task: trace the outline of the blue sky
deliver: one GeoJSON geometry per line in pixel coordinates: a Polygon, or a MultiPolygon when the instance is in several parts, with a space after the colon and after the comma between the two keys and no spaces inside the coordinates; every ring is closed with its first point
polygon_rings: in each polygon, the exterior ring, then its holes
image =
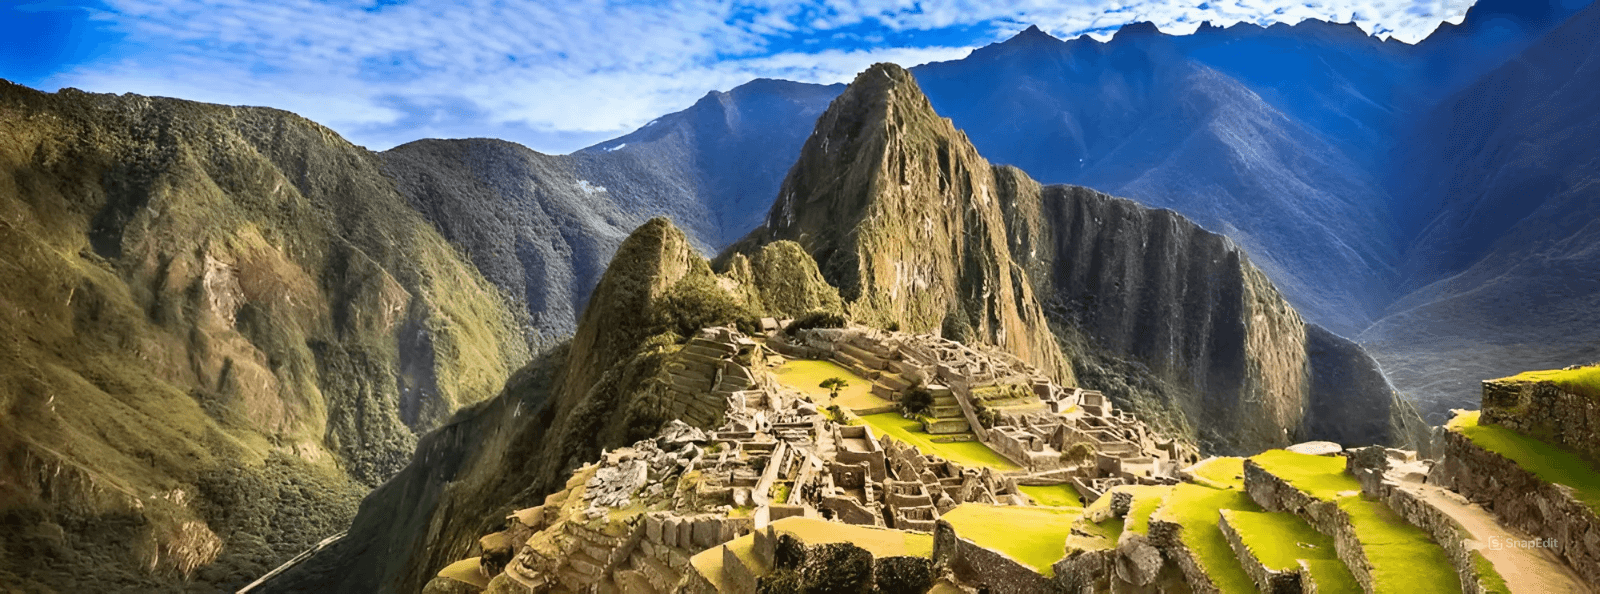
{"type": "Polygon", "coordinates": [[[66,86],[92,91],[170,96],[216,103],[269,106],[290,110],[329,126],[357,144],[379,150],[424,137],[499,137],[545,152],[563,153],[626,133],[660,115],[685,108],[710,90],[726,90],[760,76],[822,83],[845,82],[872,62],[891,61],[905,66],[963,57],[973,48],[1005,39],[1032,23],[1063,39],[1087,33],[1102,37],[1123,23],[1151,20],[1168,33],[1188,33],[1206,19],[1216,24],[1294,22],[1309,18],[1358,23],[1368,32],[1412,42],[1425,36],[1443,21],[1458,22],[1473,0],[1221,0],[1165,2],[1142,0],[1024,0],[1012,3],[977,0],[851,0],[847,2],[776,0],[675,0],[668,2],[585,0],[0,0],[0,77],[50,92],[66,86]]]}

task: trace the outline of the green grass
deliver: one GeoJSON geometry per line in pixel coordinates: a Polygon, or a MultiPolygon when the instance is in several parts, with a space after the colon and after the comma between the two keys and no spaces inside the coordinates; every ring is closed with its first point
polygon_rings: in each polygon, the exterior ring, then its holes
{"type": "Polygon", "coordinates": [[[1494,567],[1492,563],[1479,551],[1471,551],[1474,570],[1486,594],[1511,594],[1507,583],[1494,567]]]}
{"type": "Polygon", "coordinates": [[[1220,510],[1261,511],[1243,490],[1217,489],[1200,485],[1186,483],[1174,486],[1165,503],[1156,514],[1155,519],[1181,525],[1180,539],[1192,552],[1220,592],[1247,594],[1257,592],[1254,583],[1245,571],[1223,535],[1219,525],[1220,510]]]}
{"type": "Polygon", "coordinates": [[[1528,371],[1517,375],[1499,379],[1493,381],[1525,381],[1529,382],[1548,381],[1568,392],[1593,399],[1600,399],[1600,365],[1592,365],[1569,370],[1554,370],[1528,371]]]}
{"type": "Polygon", "coordinates": [[[1243,488],[1243,458],[1233,457],[1218,457],[1205,460],[1190,468],[1191,473],[1199,483],[1218,488],[1243,488]]]}
{"type": "Polygon", "coordinates": [[[1134,498],[1125,521],[1125,529],[1141,535],[1148,535],[1149,522],[1151,517],[1159,508],[1172,489],[1167,486],[1136,486],[1132,488],[1134,498]]]}
{"type": "Polygon", "coordinates": [[[1283,479],[1296,488],[1319,500],[1335,502],[1350,518],[1350,524],[1372,568],[1373,584],[1377,592],[1460,592],[1459,580],[1447,555],[1427,534],[1379,502],[1361,496],[1359,483],[1345,471],[1344,458],[1298,454],[1281,450],[1273,450],[1251,458],[1265,470],[1283,479]]]}
{"type": "Polygon", "coordinates": [[[1289,513],[1257,512],[1226,510],[1223,513],[1242,541],[1268,569],[1279,571],[1297,569],[1300,560],[1307,560],[1320,594],[1360,594],[1362,590],[1354,577],[1338,558],[1333,539],[1317,531],[1301,519],[1289,513]]]}
{"type": "Polygon", "coordinates": [[[780,382],[790,388],[811,396],[821,405],[834,404],[852,410],[876,408],[894,404],[871,394],[872,381],[856,374],[850,370],[830,361],[816,360],[792,360],[773,370],[780,382]],[[841,390],[837,399],[832,399],[830,390],[819,386],[823,381],[834,377],[842,378],[848,382],[848,386],[841,390]]]}
{"type": "Polygon", "coordinates": [[[1548,443],[1534,439],[1501,426],[1480,424],[1480,411],[1472,411],[1459,414],[1447,424],[1448,428],[1461,434],[1480,447],[1508,458],[1546,482],[1564,485],[1571,488],[1575,498],[1600,514],[1600,472],[1578,455],[1548,443]]]}
{"type": "Polygon", "coordinates": [[[795,517],[776,521],[772,525],[778,531],[790,534],[810,544],[819,544],[848,542],[867,550],[877,558],[901,556],[932,557],[933,539],[932,535],[884,528],[843,524],[811,518],[795,517]]]}
{"type": "Polygon", "coordinates": [[[922,431],[922,426],[920,422],[902,417],[899,413],[890,412],[859,417],[879,433],[886,433],[897,439],[917,447],[923,453],[937,455],[947,460],[970,467],[988,467],[997,470],[1016,470],[1018,466],[980,442],[974,441],[946,443],[936,443],[931,440],[932,436],[922,431]]]}
{"type": "Polygon", "coordinates": [[[1080,500],[1081,495],[1072,485],[1068,484],[1036,486],[1019,485],[1018,489],[1033,499],[1037,505],[1055,507],[1072,507],[1081,509],[1084,505],[1080,500]]]}
{"type": "Polygon", "coordinates": [[[1359,492],[1361,488],[1359,482],[1345,471],[1345,459],[1341,457],[1331,457],[1300,454],[1283,450],[1272,450],[1250,458],[1266,471],[1286,481],[1292,486],[1318,499],[1331,501],[1351,492],[1359,492]]]}
{"type": "Polygon", "coordinates": [[[996,550],[1048,577],[1054,575],[1052,565],[1065,556],[1066,545],[1074,522],[1083,512],[1075,509],[964,504],[941,516],[943,520],[949,522],[959,536],[986,548],[996,550]]]}
{"type": "Polygon", "coordinates": [[[1338,506],[1349,515],[1354,532],[1372,566],[1372,576],[1376,591],[1401,593],[1422,592],[1460,592],[1460,583],[1452,563],[1443,549],[1433,542],[1429,536],[1381,503],[1358,496],[1348,496],[1338,500],[1338,506]]]}

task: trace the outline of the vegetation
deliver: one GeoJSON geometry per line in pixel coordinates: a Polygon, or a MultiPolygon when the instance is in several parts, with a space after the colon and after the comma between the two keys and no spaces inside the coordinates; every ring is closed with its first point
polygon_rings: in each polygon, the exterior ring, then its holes
{"type": "Polygon", "coordinates": [[[1071,535],[1073,522],[1081,515],[1081,511],[1068,508],[993,506],[969,503],[961,505],[941,517],[955,529],[958,536],[970,540],[980,546],[998,551],[1048,577],[1054,575],[1053,564],[1065,556],[1066,542],[1071,535]]]}
{"type": "Polygon", "coordinates": [[[1497,425],[1480,424],[1480,411],[1470,411],[1459,414],[1447,424],[1449,430],[1458,432],[1480,447],[1506,457],[1545,482],[1564,485],[1571,488],[1574,497],[1600,513],[1600,470],[1575,453],[1497,425]]]}
{"type": "Polygon", "coordinates": [[[1060,460],[1068,464],[1080,466],[1093,462],[1097,453],[1095,446],[1087,442],[1076,442],[1060,453],[1060,460]]]}
{"type": "Polygon", "coordinates": [[[1361,487],[1354,477],[1345,472],[1345,459],[1341,457],[1300,454],[1283,450],[1272,450],[1250,458],[1267,472],[1287,482],[1292,486],[1318,499],[1332,501],[1344,496],[1361,492],[1361,487]]]}
{"type": "Polygon", "coordinates": [[[910,388],[901,396],[900,405],[903,412],[909,415],[921,415],[930,413],[934,403],[934,398],[931,391],[919,383],[910,388]]]}
{"type": "Polygon", "coordinates": [[[812,310],[793,320],[785,330],[787,334],[792,336],[802,330],[821,328],[843,328],[848,323],[841,313],[825,310],[812,310]]]}
{"type": "Polygon", "coordinates": [[[822,360],[792,360],[773,370],[778,379],[784,386],[832,404],[855,410],[886,407],[893,404],[870,393],[872,382],[833,362],[822,360]],[[822,382],[831,378],[837,378],[848,382],[837,391],[822,387],[822,382]]]}
{"type": "Polygon", "coordinates": [[[756,313],[730,293],[719,286],[715,277],[708,275],[689,275],[680,280],[654,304],[651,322],[656,329],[671,331],[682,337],[691,337],[701,329],[716,326],[734,326],[753,334],[759,326],[756,313]]]}
{"type": "Polygon", "coordinates": [[[1222,593],[1252,593],[1257,591],[1253,582],[1245,571],[1223,535],[1219,524],[1220,510],[1260,511],[1259,506],[1242,490],[1219,489],[1188,483],[1174,486],[1165,503],[1153,518],[1182,525],[1178,538],[1192,551],[1197,561],[1206,571],[1222,593]]]}
{"type": "Polygon", "coordinates": [[[1148,535],[1148,528],[1151,517],[1162,504],[1171,492],[1171,487],[1165,486],[1141,486],[1131,487],[1134,497],[1129,511],[1125,519],[1125,530],[1131,531],[1137,534],[1148,535]]]}
{"type": "Polygon", "coordinates": [[[1586,366],[1575,366],[1558,370],[1530,371],[1494,381],[1550,382],[1565,391],[1592,399],[1600,400],[1600,364],[1593,364],[1586,366]]]}
{"type": "Polygon", "coordinates": [[[919,421],[906,419],[898,413],[889,412],[863,416],[861,419],[878,431],[915,446],[924,453],[933,454],[969,467],[988,467],[998,470],[1015,470],[1019,467],[980,442],[974,441],[944,443],[931,441],[932,436],[922,431],[922,425],[919,421]]]}
{"type": "Polygon", "coordinates": [[[1424,591],[1460,591],[1460,581],[1446,553],[1423,531],[1409,523],[1382,503],[1367,499],[1361,493],[1359,483],[1345,471],[1344,458],[1298,454],[1278,449],[1250,458],[1265,470],[1316,499],[1333,502],[1349,516],[1352,529],[1371,565],[1374,584],[1381,591],[1407,592],[1424,591]]]}
{"type": "Polygon", "coordinates": [[[1070,484],[1063,483],[1058,485],[1032,486],[1021,485],[1017,488],[1034,500],[1036,504],[1049,507],[1066,507],[1083,508],[1085,504],[1082,500],[1082,495],[1070,484]]]}
{"type": "Polygon", "coordinates": [[[1471,551],[1475,574],[1478,578],[1480,586],[1485,594],[1511,594],[1509,587],[1503,576],[1495,569],[1493,564],[1479,551],[1471,551]]]}
{"type": "Polygon", "coordinates": [[[1317,531],[1304,521],[1292,514],[1284,513],[1223,510],[1222,514],[1244,543],[1264,566],[1272,570],[1292,570],[1298,567],[1300,560],[1307,560],[1319,593],[1332,594],[1359,594],[1363,591],[1346,566],[1339,560],[1333,539],[1317,531]]]}
{"type": "Polygon", "coordinates": [[[901,556],[932,557],[933,540],[931,535],[883,528],[836,523],[811,518],[793,517],[772,522],[774,529],[782,533],[790,534],[809,544],[823,544],[848,542],[865,549],[878,558],[901,556]]]}
{"type": "Polygon", "coordinates": [[[840,390],[850,385],[848,381],[839,377],[831,377],[819,383],[819,387],[829,390],[830,397],[836,399],[840,390]]]}
{"type": "Polygon", "coordinates": [[[1190,471],[1197,482],[1217,488],[1243,488],[1243,458],[1235,457],[1218,457],[1205,460],[1192,467],[1190,471]]]}

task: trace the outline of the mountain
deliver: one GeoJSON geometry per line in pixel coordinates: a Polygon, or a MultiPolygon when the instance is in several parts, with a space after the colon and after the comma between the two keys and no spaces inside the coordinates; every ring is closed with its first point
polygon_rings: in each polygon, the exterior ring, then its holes
{"type": "Polygon", "coordinates": [[[881,327],[898,327],[911,332],[940,332],[956,340],[981,342],[1001,347],[1061,378],[1071,378],[1071,371],[1050,334],[1040,304],[1007,250],[1004,224],[992,170],[960,132],[934,112],[906,70],[882,65],[863,72],[820,118],[780,190],[764,225],[730,248],[733,253],[781,240],[793,240],[813,256],[827,281],[838,288],[852,316],[881,327]]]}
{"type": "Polygon", "coordinates": [[[69,89],[50,95],[0,81],[0,265],[8,281],[0,285],[0,434],[1,583],[31,591],[234,589],[348,524],[359,498],[405,465],[421,434],[444,423],[457,409],[489,398],[529,356],[515,308],[382,177],[379,159],[316,124],[286,112],[144,97],[89,94],[69,89]]]}
{"type": "Polygon", "coordinates": [[[757,225],[817,115],[842,88],[762,79],[725,92],[712,92],[686,110],[664,116],[628,135],[567,155],[545,155],[510,142],[488,139],[416,141],[382,153],[383,173],[394,180],[398,189],[454,244],[460,246],[491,281],[524,307],[531,319],[535,346],[550,346],[572,334],[589,295],[621,241],[632,230],[654,216],[668,216],[685,230],[693,244],[704,252],[721,248],[757,225]]]}
{"type": "MultiPolygon", "coordinates": [[[[744,322],[749,315],[809,308],[811,298],[831,293],[812,261],[792,244],[775,244],[743,267],[753,278],[783,281],[775,285],[743,286],[729,275],[716,275],[685,234],[666,219],[650,219],[622,242],[587,306],[575,336],[519,371],[497,398],[466,411],[423,440],[408,467],[365,499],[346,537],[263,584],[260,592],[321,592],[420,591],[441,567],[467,554],[480,535],[495,528],[510,511],[539,504],[546,495],[561,489],[572,469],[598,458],[603,448],[615,448],[655,434],[668,418],[675,392],[662,388],[686,339],[703,327],[744,322]],[[770,296],[759,305],[740,298],[747,293],[770,296]]],[[[715,410],[718,424],[725,402],[715,393],[693,395],[697,406],[715,410]]]]}
{"type": "Polygon", "coordinates": [[[1065,345],[1066,377],[1104,391],[1149,423],[1196,438],[1208,452],[1253,451],[1309,439],[1337,437],[1350,443],[1399,443],[1415,439],[1420,428],[1415,412],[1398,400],[1370,357],[1353,344],[1305,322],[1238,245],[1175,214],[1074,186],[1041,186],[1016,168],[989,165],[961,132],[934,111],[907,70],[882,63],[863,72],[818,121],[765,224],[728,250],[733,254],[771,241],[792,239],[814,256],[825,278],[839,289],[855,319],[997,345],[1048,370],[1059,362],[1058,342],[1065,345]]]}
{"type": "MultiPolygon", "coordinates": [[[[1230,451],[1288,444],[1292,439],[1345,438],[1361,443],[1404,443],[1421,428],[1357,346],[1304,322],[1237,246],[1175,215],[1072,186],[1041,187],[1014,168],[992,166],[928,104],[908,71],[881,63],[860,74],[819,119],[765,224],[708,264],[685,233],[664,219],[651,219],[622,242],[581,316],[576,334],[517,373],[498,397],[463,412],[423,440],[409,466],[366,499],[346,536],[263,583],[262,592],[420,591],[440,567],[465,556],[513,510],[538,505],[577,467],[612,449],[651,435],[682,409],[695,426],[713,427],[724,406],[715,392],[690,394],[670,388],[699,327],[745,323],[752,317],[828,309],[870,324],[898,324],[904,331],[958,334],[1061,369],[1064,377],[1136,383],[1160,382],[1174,399],[1143,409],[1168,412],[1211,450],[1230,451]],[[1048,315],[1036,293],[1079,316],[1048,315]],[[1147,370],[1141,375],[1097,370],[1102,363],[1147,370]],[[1164,360],[1158,356],[1175,349],[1182,357],[1164,360]]],[[[1113,397],[1146,396],[1105,385],[1113,397]]]]}
{"type": "Polygon", "coordinates": [[[1389,314],[1359,336],[1373,349],[1395,381],[1437,421],[1449,408],[1466,406],[1478,379],[1515,375],[1519,370],[1587,363],[1600,357],[1594,314],[1600,306],[1600,190],[1600,125],[1593,116],[1600,111],[1600,45],[1591,33],[1600,25],[1600,6],[1590,5],[1556,30],[1437,107],[1420,125],[1412,141],[1400,151],[1425,224],[1407,249],[1403,264],[1408,292],[1388,308],[1389,314]]]}

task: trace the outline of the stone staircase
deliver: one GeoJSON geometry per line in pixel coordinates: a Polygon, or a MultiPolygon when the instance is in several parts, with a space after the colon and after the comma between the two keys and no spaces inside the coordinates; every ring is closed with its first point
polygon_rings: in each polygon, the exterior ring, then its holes
{"type": "Polygon", "coordinates": [[[933,396],[933,405],[928,416],[922,420],[925,433],[932,435],[945,435],[970,434],[972,430],[971,425],[965,417],[955,395],[949,387],[940,385],[933,385],[928,387],[933,396]]]}

